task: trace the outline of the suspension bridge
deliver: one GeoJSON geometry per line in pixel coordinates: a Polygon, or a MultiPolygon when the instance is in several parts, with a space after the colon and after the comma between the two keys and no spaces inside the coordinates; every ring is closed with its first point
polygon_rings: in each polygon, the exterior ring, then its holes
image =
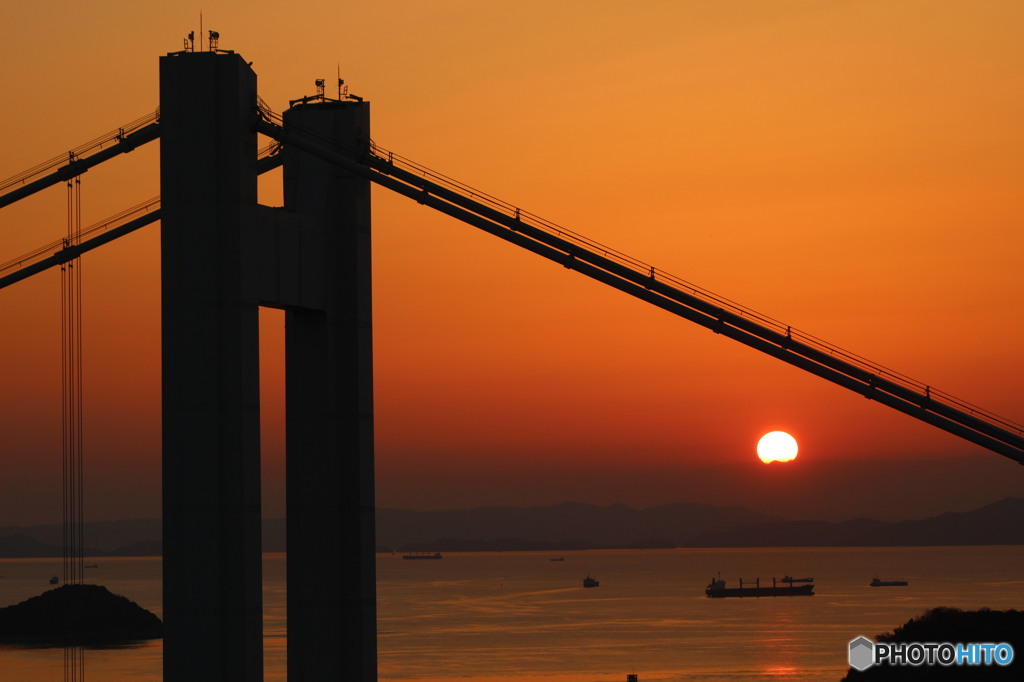
{"type": "MultiPolygon", "coordinates": [[[[160,59],[160,106],[156,111],[0,183],[0,208],[58,183],[71,183],[86,170],[159,140],[162,194],[90,226],[75,225],[68,235],[0,265],[0,289],[54,267],[70,269],[83,254],[157,221],[161,221],[163,414],[164,679],[262,679],[257,310],[262,305],[286,311],[288,675],[295,680],[376,678],[370,236],[369,185],[376,184],[728,338],[1023,464],[1024,426],[748,308],[385,149],[371,140],[369,104],[356,97],[316,95],[295,100],[284,114],[275,113],[258,97],[255,73],[238,54],[224,50],[195,51],[187,48],[160,59]],[[256,177],[279,166],[284,170],[284,207],[272,208],[256,203],[256,177]]],[[[71,508],[64,521],[72,526],[81,521],[74,492],[82,461],[71,437],[66,483],[71,508]]],[[[74,330],[81,322],[69,316],[69,376],[76,374],[74,330]]]]}

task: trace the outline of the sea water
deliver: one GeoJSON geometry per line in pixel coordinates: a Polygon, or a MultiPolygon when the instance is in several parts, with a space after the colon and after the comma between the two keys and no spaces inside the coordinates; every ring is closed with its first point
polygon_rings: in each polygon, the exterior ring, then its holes
{"type": "MultiPolygon", "coordinates": [[[[379,679],[397,682],[408,680],[478,682],[542,680],[548,682],[623,682],[633,672],[641,682],[700,679],[739,680],[764,677],[785,680],[840,679],[847,669],[847,642],[861,634],[870,637],[895,627],[933,607],[1024,609],[1024,546],[987,547],[711,549],[561,552],[453,553],[434,561],[404,561],[400,555],[377,555],[379,679]],[[718,574],[732,586],[758,577],[763,585],[783,576],[814,577],[815,597],[707,599],[703,588],[718,574]],[[909,586],[873,588],[868,585],[874,577],[909,580],[909,586]],[[600,580],[600,587],[584,589],[581,581],[588,574],[600,580]]],[[[162,613],[159,558],[99,558],[97,568],[86,569],[87,581],[103,584],[156,613],[162,613]]],[[[159,681],[162,645],[153,642],[130,648],[85,650],[85,678],[95,682],[159,681]]],[[[265,555],[265,680],[286,680],[284,556],[265,555]]],[[[12,604],[48,589],[47,579],[59,570],[59,560],[18,559],[0,561],[0,605],[12,604]]],[[[63,649],[32,649],[0,647],[0,680],[58,680],[63,678],[63,649]]]]}

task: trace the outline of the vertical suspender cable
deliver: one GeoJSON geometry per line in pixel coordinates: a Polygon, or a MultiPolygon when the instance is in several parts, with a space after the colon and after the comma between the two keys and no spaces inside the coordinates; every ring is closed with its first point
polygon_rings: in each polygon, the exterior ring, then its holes
{"type": "MultiPolygon", "coordinates": [[[[62,415],[62,501],[63,577],[65,584],[82,584],[84,580],[84,549],[82,447],[82,315],[80,259],[76,258],[62,266],[61,341],[62,415]]],[[[81,241],[81,184],[80,175],[68,180],[68,231],[64,246],[75,246],[81,241]]],[[[66,646],[64,653],[64,682],[84,682],[84,649],[80,646],[66,646]]],[[[69,153],[70,161],[74,162],[74,153],[69,153]]]]}
{"type": "MultiPolygon", "coordinates": [[[[68,343],[69,332],[68,328],[69,318],[68,309],[69,305],[68,292],[69,264],[61,264],[61,305],[60,309],[61,319],[61,345],[60,352],[61,374],[61,521],[62,543],[62,579],[67,584],[69,577],[69,549],[71,544],[69,534],[71,526],[69,519],[68,460],[70,431],[68,427],[67,407],[69,400],[70,384],[69,380],[68,343]]],[[[70,192],[69,188],[68,222],[70,226],[70,192]]],[[[69,240],[65,237],[65,244],[69,240]]]]}
{"type": "MultiPolygon", "coordinates": [[[[83,342],[82,317],[82,274],[81,259],[77,257],[73,262],[74,270],[75,304],[75,330],[74,343],[75,365],[75,446],[73,451],[75,458],[74,468],[75,472],[74,490],[75,494],[75,582],[81,585],[84,581],[84,540],[83,475],[83,366],[82,358],[83,342]]],[[[80,244],[82,227],[81,212],[81,181],[79,175],[75,179],[75,245],[80,244]]]]}

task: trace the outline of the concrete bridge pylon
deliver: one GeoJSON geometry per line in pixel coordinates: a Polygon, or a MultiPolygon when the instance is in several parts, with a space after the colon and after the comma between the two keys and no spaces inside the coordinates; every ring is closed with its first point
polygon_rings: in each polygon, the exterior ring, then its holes
{"type": "MultiPolygon", "coordinates": [[[[257,204],[257,76],[239,55],[221,51],[172,53],[160,59],[163,424],[164,679],[170,682],[201,680],[262,680],[263,669],[258,307],[280,307],[286,314],[286,435],[288,680],[376,679],[370,213],[369,182],[296,149],[284,148],[284,207],[272,208],[257,204]]],[[[284,128],[300,130],[349,155],[369,146],[369,103],[322,100],[299,103],[284,114],[284,128]]]]}

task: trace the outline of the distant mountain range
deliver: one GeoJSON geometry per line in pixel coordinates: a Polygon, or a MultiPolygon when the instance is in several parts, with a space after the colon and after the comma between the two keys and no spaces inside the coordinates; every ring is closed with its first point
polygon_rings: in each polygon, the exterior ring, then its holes
{"type": "Polygon", "coordinates": [[[916,521],[885,522],[864,518],[835,523],[808,521],[765,522],[741,525],[723,531],[698,533],[686,542],[687,547],[824,546],[916,546],[1011,545],[1024,544],[1024,498],[1008,498],[969,512],[949,513],[916,521]]]}
{"type": "MultiPolygon", "coordinates": [[[[866,518],[839,522],[791,521],[741,508],[679,503],[637,510],[624,505],[601,506],[569,502],[545,507],[493,507],[443,511],[377,510],[377,551],[546,551],[618,548],[826,546],[907,546],[1024,544],[1024,498],[1008,498],[968,512],[947,513],[916,521],[886,522],[866,518]]],[[[160,554],[160,523],[158,519],[86,523],[87,556],[151,556],[160,554]]],[[[59,524],[0,528],[0,558],[61,556],[59,524]]],[[[264,551],[272,552],[285,550],[284,521],[280,519],[264,520],[264,551]]]]}
{"type": "MultiPolygon", "coordinates": [[[[91,557],[114,556],[159,556],[162,552],[162,525],[160,519],[137,519],[131,520],[93,522],[84,524],[85,555],[91,557]]],[[[60,524],[44,524],[46,525],[0,527],[0,558],[45,557],[59,557],[63,556],[62,541],[62,529],[60,524]]],[[[263,521],[263,538],[264,552],[284,552],[284,519],[268,519],[263,521]]]]}
{"type": "Polygon", "coordinates": [[[637,510],[621,504],[606,506],[568,502],[550,506],[524,508],[499,507],[436,511],[421,511],[382,509],[377,511],[377,543],[379,547],[411,551],[423,550],[466,551],[513,549],[524,550],[615,548],[654,548],[679,546],[695,533],[711,533],[752,524],[782,522],[781,518],[769,516],[738,507],[719,507],[710,505],[679,503],[637,510]]]}
{"type": "Polygon", "coordinates": [[[865,519],[836,522],[783,520],[740,508],[690,504],[674,504],[638,510],[622,505],[603,507],[574,503],[524,509],[503,507],[462,510],[419,512],[400,510],[379,510],[377,515],[378,545],[400,551],[550,550],[555,549],[693,547],[822,546],[898,546],[1024,544],[1024,498],[1009,498],[969,512],[949,513],[917,521],[887,522],[865,519]]]}

